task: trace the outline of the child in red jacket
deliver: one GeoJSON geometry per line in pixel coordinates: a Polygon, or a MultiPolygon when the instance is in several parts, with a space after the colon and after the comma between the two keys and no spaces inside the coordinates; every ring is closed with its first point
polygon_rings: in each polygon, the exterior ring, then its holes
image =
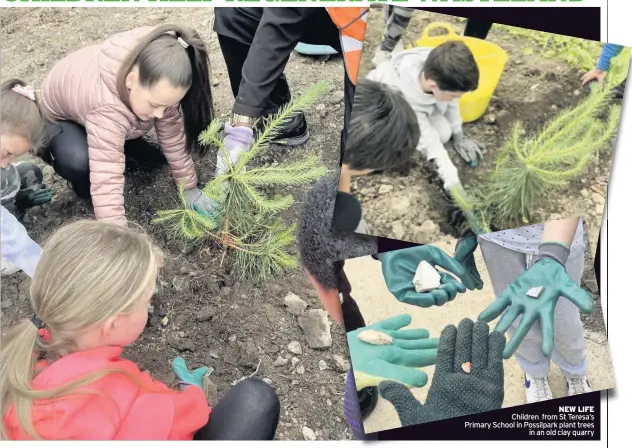
{"type": "Polygon", "coordinates": [[[133,343],[144,329],[162,258],[160,250],[143,234],[110,223],[87,221],[80,221],[59,229],[45,246],[32,281],[30,299],[34,313],[31,319],[24,319],[2,339],[0,382],[2,405],[2,438],[12,440],[42,439],[55,440],[163,440],[220,439],[273,439],[279,416],[279,402],[273,389],[262,381],[250,379],[241,382],[227,392],[211,413],[202,386],[206,368],[189,371],[180,357],[172,364],[181,384],[180,391],[172,390],[139,369],[136,364],[120,357],[124,347],[133,343]]]}

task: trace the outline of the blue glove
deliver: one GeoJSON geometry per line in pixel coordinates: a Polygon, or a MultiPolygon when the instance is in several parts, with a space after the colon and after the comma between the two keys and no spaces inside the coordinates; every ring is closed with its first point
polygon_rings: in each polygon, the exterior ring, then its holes
{"type": "Polygon", "coordinates": [[[204,391],[203,378],[210,369],[207,367],[201,367],[192,371],[187,368],[186,361],[181,357],[176,357],[172,363],[172,368],[181,385],[193,385],[198,387],[204,391]]]}

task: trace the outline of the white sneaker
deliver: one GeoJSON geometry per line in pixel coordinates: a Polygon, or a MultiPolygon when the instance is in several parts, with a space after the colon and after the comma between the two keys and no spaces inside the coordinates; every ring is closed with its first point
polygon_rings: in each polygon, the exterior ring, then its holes
{"type": "Polygon", "coordinates": [[[390,61],[392,54],[393,53],[383,50],[379,45],[375,52],[374,57],[372,60],[372,64],[374,68],[375,68],[384,63],[390,61]]]}
{"type": "Polygon", "coordinates": [[[525,372],[525,381],[526,395],[527,403],[531,403],[550,400],[553,399],[552,392],[549,385],[547,377],[539,378],[535,378],[531,376],[525,372]]]}
{"type": "Polygon", "coordinates": [[[568,396],[577,395],[592,392],[587,376],[584,376],[580,378],[572,378],[566,377],[568,388],[568,396]]]}

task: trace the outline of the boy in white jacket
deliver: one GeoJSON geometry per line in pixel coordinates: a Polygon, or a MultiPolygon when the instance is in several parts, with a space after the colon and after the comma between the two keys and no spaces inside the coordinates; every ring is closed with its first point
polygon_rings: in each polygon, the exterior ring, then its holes
{"type": "Polygon", "coordinates": [[[464,43],[457,41],[449,41],[433,49],[421,47],[397,53],[390,61],[381,64],[367,75],[368,79],[389,85],[401,91],[416,114],[421,134],[417,148],[428,161],[433,161],[446,190],[460,184],[458,173],[444,146],[451,138],[455,150],[470,166],[475,167],[481,159],[484,146],[463,134],[459,105],[459,100],[464,93],[476,90],[479,82],[479,69],[471,52],[464,43]]]}

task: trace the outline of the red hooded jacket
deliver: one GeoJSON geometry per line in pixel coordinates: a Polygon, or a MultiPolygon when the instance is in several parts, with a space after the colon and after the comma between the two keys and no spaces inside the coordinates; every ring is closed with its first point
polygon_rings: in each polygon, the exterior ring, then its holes
{"type": "MultiPolygon", "coordinates": [[[[33,404],[32,411],[33,425],[39,437],[45,440],[191,440],[195,432],[207,423],[210,411],[204,392],[196,386],[187,387],[183,392],[174,391],[141,371],[135,363],[120,358],[122,347],[103,347],[71,354],[47,366],[33,379],[32,386],[36,391],[55,388],[86,375],[105,370],[116,369],[128,372],[135,381],[122,374],[109,374],[80,389],[99,392],[101,394],[78,394],[52,401],[37,400],[33,404]]],[[[10,405],[4,417],[4,425],[10,440],[31,440],[30,436],[21,428],[14,407],[10,405]]]]}

